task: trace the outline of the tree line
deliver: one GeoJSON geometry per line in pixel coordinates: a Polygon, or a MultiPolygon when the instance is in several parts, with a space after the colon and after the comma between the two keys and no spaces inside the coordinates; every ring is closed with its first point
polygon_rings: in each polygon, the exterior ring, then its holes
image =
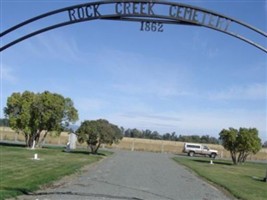
{"type": "Polygon", "coordinates": [[[160,134],[160,133],[156,131],[152,131],[148,129],[144,130],[139,130],[135,128],[133,129],[127,129],[125,130],[122,128],[123,129],[124,137],[138,138],[151,139],[159,140],[178,141],[185,142],[202,143],[215,144],[219,144],[219,140],[217,138],[206,135],[198,136],[200,135],[176,135],[176,132],[160,134]]]}
{"type": "MultiPolygon", "coordinates": [[[[125,137],[138,138],[150,139],[159,140],[176,141],[187,142],[201,143],[214,144],[219,144],[219,140],[217,138],[206,135],[201,136],[197,135],[181,135],[177,136],[175,132],[162,134],[156,131],[152,131],[148,129],[144,130],[139,130],[135,128],[133,129],[126,129],[126,130],[122,127],[119,129],[122,131],[122,135],[125,137]]],[[[7,119],[0,119],[0,126],[9,126],[9,120],[7,119]]],[[[76,132],[68,126],[61,126],[61,130],[69,132],[76,132]]],[[[29,147],[32,144],[28,144],[29,147]]],[[[10,117],[12,118],[11,114],[10,117]]],[[[56,130],[55,128],[54,131],[56,130]]]]}
{"type": "MultiPolygon", "coordinates": [[[[53,93],[46,91],[42,93],[35,93],[26,91],[22,93],[13,93],[7,100],[7,104],[4,110],[6,119],[1,120],[1,124],[5,126],[8,124],[15,131],[24,135],[25,139],[26,147],[34,147],[36,143],[41,145],[48,133],[55,132],[59,134],[64,130],[68,130],[70,123],[75,123],[78,119],[78,112],[70,98],[66,98],[59,94],[53,93]],[[46,132],[44,133],[41,140],[41,132],[46,132]]],[[[175,132],[170,133],[160,134],[156,131],[147,130],[129,129],[120,128],[116,125],[110,123],[104,119],[100,119],[98,120],[87,120],[83,121],[77,131],[75,132],[78,137],[78,141],[82,143],[86,142],[92,153],[96,153],[101,144],[110,144],[118,142],[124,136],[126,137],[176,141],[202,143],[200,142],[218,144],[220,140],[225,149],[229,150],[234,164],[244,162],[249,154],[256,154],[261,148],[261,141],[258,135],[258,130],[255,128],[245,128],[233,129],[235,128],[223,129],[219,134],[219,140],[208,135],[198,136],[200,135],[181,135],[177,136],[175,132]]]]}

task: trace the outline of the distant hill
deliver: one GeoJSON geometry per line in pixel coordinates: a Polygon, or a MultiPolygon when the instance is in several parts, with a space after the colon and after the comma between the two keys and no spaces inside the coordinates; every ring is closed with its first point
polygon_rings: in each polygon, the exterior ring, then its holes
{"type": "Polygon", "coordinates": [[[69,129],[71,129],[75,132],[79,127],[80,126],[73,124],[75,125],[69,125],[69,129]]]}

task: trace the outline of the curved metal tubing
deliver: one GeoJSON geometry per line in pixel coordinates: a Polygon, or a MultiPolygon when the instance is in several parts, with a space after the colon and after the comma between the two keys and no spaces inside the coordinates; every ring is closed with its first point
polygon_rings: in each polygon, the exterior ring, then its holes
{"type": "MultiPolygon", "coordinates": [[[[153,21],[159,21],[163,23],[176,24],[201,26],[213,29],[227,34],[237,38],[249,44],[254,46],[263,51],[267,54],[267,49],[242,36],[235,33],[226,31],[207,25],[203,24],[195,23],[189,20],[183,19],[182,20],[174,17],[162,15],[141,15],[139,14],[137,19],[137,16],[133,14],[110,14],[108,15],[103,15],[97,17],[93,17],[80,20],[70,21],[59,23],[36,31],[19,38],[5,45],[0,48],[0,52],[24,40],[44,32],[57,28],[65,26],[72,24],[77,23],[99,19],[117,20],[138,21],[149,21],[149,19],[153,18],[153,21]]],[[[72,9],[79,8],[86,6],[95,5],[113,4],[120,3],[134,3],[132,2],[141,3],[152,3],[161,5],[178,6],[198,10],[210,14],[221,17],[236,23],[252,30],[266,37],[267,37],[267,33],[264,32],[252,26],[237,20],[218,13],[194,6],[174,2],[150,0],[110,0],[106,1],[100,1],[76,5],[52,11],[35,17],[25,21],[12,27],[1,33],[0,34],[0,38],[7,34],[12,32],[19,28],[38,20],[49,16],[68,11],[72,9]]]]}

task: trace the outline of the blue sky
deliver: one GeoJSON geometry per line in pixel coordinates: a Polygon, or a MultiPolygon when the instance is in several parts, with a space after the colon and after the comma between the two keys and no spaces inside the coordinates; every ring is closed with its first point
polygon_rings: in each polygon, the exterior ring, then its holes
{"type": "MultiPolygon", "coordinates": [[[[224,128],[255,127],[259,130],[262,140],[267,141],[267,110],[266,106],[267,98],[267,54],[233,37],[207,28],[177,25],[164,25],[164,33],[140,32],[140,23],[113,21],[96,20],[89,22],[76,24],[53,30],[31,38],[16,45],[1,53],[1,117],[3,117],[2,109],[5,105],[7,97],[14,92],[22,92],[26,90],[41,92],[47,90],[61,94],[72,99],[79,112],[78,126],[82,120],[104,118],[124,128],[132,128],[156,130],[162,133],[174,131],[178,134],[207,134],[217,137],[219,132],[224,128]]],[[[215,0],[211,1],[178,1],[212,10],[240,20],[267,32],[267,3],[263,0],[247,1],[243,0],[235,1],[215,0]]],[[[25,20],[40,14],[60,8],[87,2],[78,0],[1,0],[1,27],[2,31],[25,20]]],[[[39,21],[23,28],[2,39],[1,44],[5,43],[28,32],[50,24],[60,19],[61,16],[39,21]]],[[[266,38],[259,36],[239,27],[232,26],[234,30],[267,47],[266,38]]]]}

